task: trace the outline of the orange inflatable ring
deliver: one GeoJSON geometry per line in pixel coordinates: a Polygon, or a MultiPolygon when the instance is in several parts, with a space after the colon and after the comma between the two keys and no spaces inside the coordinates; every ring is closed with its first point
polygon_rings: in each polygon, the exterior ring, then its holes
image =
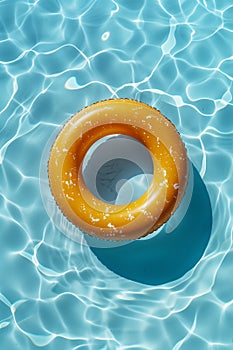
{"type": "Polygon", "coordinates": [[[65,125],[59,134],[52,147],[48,166],[49,182],[52,193],[57,204],[67,219],[84,232],[92,236],[103,239],[116,241],[137,239],[151,233],[165,223],[177,208],[183,196],[187,182],[188,172],[188,162],[185,148],[181,139],[173,124],[168,120],[157,110],[141,102],[125,99],[115,99],[98,102],[85,108],[73,116],[65,125]],[[86,186],[82,174],[82,163],[86,153],[93,143],[105,136],[113,134],[124,134],[136,139],[147,147],[151,154],[154,170],[152,181],[146,192],[136,201],[123,205],[110,204],[95,197],[86,186]]]}

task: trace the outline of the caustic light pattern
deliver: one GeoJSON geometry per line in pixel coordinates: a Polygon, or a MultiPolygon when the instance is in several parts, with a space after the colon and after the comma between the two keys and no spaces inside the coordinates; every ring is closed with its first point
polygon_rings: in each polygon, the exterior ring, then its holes
{"type": "MultiPolygon", "coordinates": [[[[97,1],[34,0],[4,1],[0,2],[0,180],[0,339],[1,349],[76,349],[193,350],[232,350],[233,296],[232,268],[233,260],[232,233],[232,190],[233,108],[232,104],[233,8],[231,1],[176,1],[139,1],[108,0],[97,1]],[[47,215],[40,196],[39,169],[43,148],[53,132],[78,110],[99,100],[126,97],[144,102],[157,108],[175,124],[188,150],[188,156],[199,172],[207,188],[212,206],[213,225],[210,240],[203,256],[192,270],[179,279],[162,285],[152,286],[134,282],[119,276],[103,266],[87,246],[75,243],[59,233],[47,215]]],[[[166,254],[166,248],[159,253],[166,254]]]]}

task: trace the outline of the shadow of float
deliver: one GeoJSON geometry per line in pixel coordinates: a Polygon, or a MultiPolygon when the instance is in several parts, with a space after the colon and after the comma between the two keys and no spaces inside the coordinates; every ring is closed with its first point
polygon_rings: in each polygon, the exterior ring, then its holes
{"type": "Polygon", "coordinates": [[[181,277],[194,266],[201,258],[207,246],[210,237],[212,225],[212,211],[208,193],[204,183],[197,170],[193,166],[194,182],[194,187],[190,205],[184,218],[177,228],[169,234],[165,232],[165,227],[158,235],[146,240],[138,240],[123,246],[108,249],[89,247],[102,264],[115,273],[127,279],[149,285],[158,285],[173,281],[181,277]]]}

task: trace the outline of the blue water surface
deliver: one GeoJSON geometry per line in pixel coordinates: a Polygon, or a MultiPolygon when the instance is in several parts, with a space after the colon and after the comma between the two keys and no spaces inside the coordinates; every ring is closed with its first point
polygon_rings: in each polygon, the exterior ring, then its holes
{"type": "MultiPolygon", "coordinates": [[[[233,168],[232,161],[233,139],[233,106],[232,99],[233,61],[233,6],[231,0],[146,0],[142,1],[116,0],[35,0],[0,0],[0,346],[1,350],[29,349],[100,350],[233,350],[233,241],[233,168]],[[129,275],[115,263],[117,255],[116,250],[112,261],[110,251],[101,256],[101,252],[70,240],[57,229],[46,213],[40,193],[40,162],[46,144],[51,135],[73,114],[85,106],[101,99],[125,97],[142,101],[159,109],[176,125],[186,146],[189,158],[195,167],[195,176],[199,186],[192,203],[194,212],[189,211],[185,223],[189,239],[182,239],[182,235],[170,234],[175,248],[182,247],[177,254],[177,266],[171,244],[160,235],[160,255],[156,261],[140,271],[141,279],[135,270],[129,275]],[[190,251],[190,257],[196,256],[188,268],[182,268],[182,252],[190,251]],[[178,267],[173,279],[166,279],[164,274],[170,273],[169,264],[159,264],[158,261],[171,261],[171,268],[178,267]],[[198,237],[205,237],[205,242],[198,254],[193,251],[198,237]],[[148,274],[158,277],[156,284],[147,278],[148,274]],[[169,247],[166,252],[166,241],[169,247]]],[[[136,251],[138,261],[146,261],[147,250],[137,242],[137,250],[126,248],[129,261],[136,251]]]]}

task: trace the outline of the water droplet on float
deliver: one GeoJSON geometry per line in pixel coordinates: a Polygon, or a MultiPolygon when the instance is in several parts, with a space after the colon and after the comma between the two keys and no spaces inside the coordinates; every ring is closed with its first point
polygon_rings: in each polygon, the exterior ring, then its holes
{"type": "Polygon", "coordinates": [[[108,40],[110,36],[110,32],[106,32],[102,34],[101,39],[103,41],[104,41],[108,40]]]}

